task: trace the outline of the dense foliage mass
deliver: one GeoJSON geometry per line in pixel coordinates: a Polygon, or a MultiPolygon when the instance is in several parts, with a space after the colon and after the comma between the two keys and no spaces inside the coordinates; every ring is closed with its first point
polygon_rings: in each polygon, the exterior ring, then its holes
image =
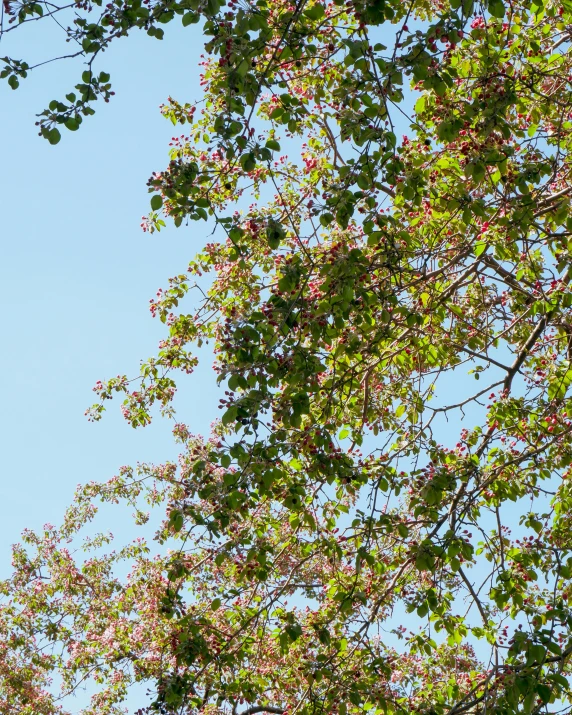
{"type": "MultiPolygon", "coordinates": [[[[110,76],[96,67],[107,45],[137,27],[160,40],[168,22],[201,23],[207,40],[203,79],[204,101],[196,107],[169,99],[163,114],[188,132],[173,141],[168,166],[150,179],[152,213],[143,226],[151,232],[173,222],[216,221],[217,235],[150,305],[168,329],[157,355],[144,364],[139,379],[117,378],[95,386],[100,400],[90,413],[97,420],[109,398],[121,392],[125,417],[134,427],[147,425],[154,402],[170,418],[177,380],[197,366],[197,345],[214,345],[216,375],[224,390],[220,421],[204,439],[174,420],[179,462],[122,469],[113,480],[81,489],[62,526],[26,536],[14,553],[14,576],[1,586],[6,598],[0,612],[0,714],[43,715],[69,711],[64,696],[91,682],[92,699],[84,713],[117,713],[133,682],[149,683],[148,712],[221,714],[296,713],[303,715],[361,713],[440,715],[552,712],[569,709],[572,638],[572,439],[571,146],[572,136],[572,2],[556,0],[410,0],[228,0],[82,0],[62,6],[31,0],[4,0],[3,35],[43,15],[56,17],[88,66],[77,89],[40,115],[40,133],[56,144],[62,127],[76,130],[97,99],[111,97],[110,76]],[[100,500],[134,504],[142,522],[146,500],[164,515],[154,552],[144,540],[113,551],[103,535],[69,551],[100,500]],[[209,291],[194,288],[200,275],[209,275],[209,291]]],[[[30,69],[24,60],[6,58],[3,75],[14,89],[30,69]]]]}

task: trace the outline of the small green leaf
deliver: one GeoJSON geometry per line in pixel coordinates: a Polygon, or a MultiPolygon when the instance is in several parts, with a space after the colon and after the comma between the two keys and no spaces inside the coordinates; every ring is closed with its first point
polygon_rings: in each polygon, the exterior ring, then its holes
{"type": "Polygon", "coordinates": [[[61,138],[61,134],[57,128],[53,128],[47,132],[47,138],[50,144],[54,145],[58,144],[61,138]]]}
{"type": "Polygon", "coordinates": [[[222,417],[222,424],[226,426],[230,424],[235,421],[237,414],[237,406],[232,406],[226,410],[222,417]]]}
{"type": "Polygon", "coordinates": [[[189,13],[184,14],[182,19],[182,23],[183,27],[186,27],[199,21],[199,16],[197,13],[191,12],[187,12],[189,13]]]}
{"type": "Polygon", "coordinates": [[[247,153],[241,157],[240,162],[242,167],[244,171],[249,172],[253,170],[256,166],[256,161],[254,155],[251,153],[247,153]]]}
{"type": "Polygon", "coordinates": [[[163,204],[163,200],[161,196],[157,194],[152,197],[150,202],[152,210],[157,211],[161,208],[163,204]]]}
{"type": "Polygon", "coordinates": [[[71,131],[75,131],[79,128],[80,122],[81,121],[77,118],[71,117],[66,120],[65,125],[67,129],[71,131]]]}
{"type": "Polygon", "coordinates": [[[476,162],[473,169],[472,176],[475,182],[479,182],[485,177],[486,173],[486,166],[481,162],[476,162]]]}
{"type": "Polygon", "coordinates": [[[414,108],[416,113],[418,114],[424,111],[426,104],[426,97],[427,96],[423,95],[417,101],[414,108]]]}
{"type": "Polygon", "coordinates": [[[475,245],[474,253],[475,257],[479,257],[485,250],[487,247],[487,242],[483,241],[480,242],[475,245]]]}
{"type": "Polygon", "coordinates": [[[501,19],[505,16],[505,10],[504,3],[500,0],[489,0],[488,7],[490,14],[494,17],[501,19]]]}
{"type": "Polygon", "coordinates": [[[551,699],[551,690],[546,684],[539,683],[537,686],[537,692],[541,699],[544,704],[549,703],[551,699]]]}
{"type": "Polygon", "coordinates": [[[304,10],[304,15],[312,20],[318,20],[325,15],[325,10],[323,6],[317,4],[310,8],[304,10]]]}
{"type": "Polygon", "coordinates": [[[171,512],[169,519],[170,524],[174,531],[177,532],[181,531],[183,524],[183,514],[179,510],[175,510],[171,512]]]}
{"type": "Polygon", "coordinates": [[[435,567],[435,560],[432,554],[422,549],[418,553],[416,557],[415,564],[417,569],[421,571],[433,571],[435,567]]]}

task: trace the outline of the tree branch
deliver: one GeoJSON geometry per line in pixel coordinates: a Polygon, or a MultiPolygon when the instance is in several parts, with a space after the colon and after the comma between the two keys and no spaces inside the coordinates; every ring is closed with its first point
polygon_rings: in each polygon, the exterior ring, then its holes
{"type": "Polygon", "coordinates": [[[556,309],[546,314],[538,323],[518,354],[512,365],[511,365],[504,382],[504,391],[509,392],[511,387],[512,381],[515,376],[524,362],[530,351],[556,312],[556,309]]]}

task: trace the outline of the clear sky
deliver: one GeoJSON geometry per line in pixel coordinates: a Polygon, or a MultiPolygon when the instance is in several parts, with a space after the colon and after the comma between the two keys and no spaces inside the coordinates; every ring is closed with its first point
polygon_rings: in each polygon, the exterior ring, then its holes
{"type": "MultiPolygon", "coordinates": [[[[3,409],[0,415],[2,442],[2,498],[0,502],[0,577],[10,573],[10,547],[24,527],[36,528],[47,522],[58,524],[77,484],[112,477],[120,465],[144,461],[162,461],[176,456],[168,422],[158,419],[146,430],[133,430],[119,415],[119,403],[112,403],[102,421],[92,425],[82,414],[96,397],[90,390],[97,380],[119,374],[136,375],[140,359],[153,355],[166,327],[149,316],[148,301],[170,276],[184,271],[192,255],[204,243],[208,230],[203,223],[178,230],[171,226],[153,237],[140,231],[140,218],[150,210],[146,182],[153,171],[162,169],[168,161],[168,142],[175,128],[159,114],[159,106],[170,95],[187,102],[200,96],[198,63],[203,44],[199,25],[185,29],[168,26],[164,43],[140,33],[120,42],[102,58],[99,69],[111,72],[117,95],[109,105],[100,102],[96,115],[86,120],[78,132],[63,131],[62,141],[55,148],[36,135],[35,116],[54,98],[62,98],[80,80],[81,64],[59,62],[37,70],[13,92],[3,80],[0,86],[2,253],[0,268],[3,303],[1,364],[3,409]]],[[[193,378],[184,417],[195,432],[206,432],[217,413],[214,380],[208,359],[193,378]]],[[[45,21],[6,36],[0,46],[0,54],[35,61],[50,58],[53,42],[59,38],[45,21]]]]}

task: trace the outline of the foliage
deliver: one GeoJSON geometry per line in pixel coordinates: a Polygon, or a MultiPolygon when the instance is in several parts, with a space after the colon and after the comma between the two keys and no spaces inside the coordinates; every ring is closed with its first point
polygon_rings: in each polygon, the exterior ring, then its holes
{"type": "MultiPolygon", "coordinates": [[[[190,129],[172,144],[168,167],[150,179],[151,212],[143,228],[158,231],[168,216],[179,226],[192,220],[216,222],[218,234],[150,305],[169,332],[136,381],[121,377],[99,384],[91,417],[98,420],[108,399],[121,393],[125,418],[135,427],[149,424],[154,403],[171,418],[177,380],[197,365],[196,347],[214,344],[216,377],[225,389],[220,420],[204,440],[177,421],[173,431],[182,448],[178,463],[123,469],[112,481],[81,489],[61,528],[27,535],[15,549],[14,576],[3,585],[0,713],[46,715],[64,707],[48,684],[52,673],[65,695],[92,678],[97,691],[86,713],[117,713],[132,682],[155,683],[151,713],[415,713],[433,715],[472,713],[536,713],[569,707],[571,634],[572,295],[569,286],[572,243],[570,143],[572,139],[572,3],[549,0],[490,0],[484,7],[467,0],[230,1],[208,0],[136,0],[55,5],[5,0],[3,34],[43,15],[65,13],[88,66],[76,91],[40,114],[40,133],[56,144],[60,126],[75,130],[98,97],[111,97],[110,76],[92,67],[108,44],[138,27],[160,40],[169,21],[201,22],[207,38],[202,107],[168,101],[164,116],[190,129]],[[90,541],[74,557],[65,546],[94,517],[96,500],[132,503],[141,522],[145,500],[165,513],[154,554],[144,541],[107,553],[105,536],[90,541]],[[204,274],[212,282],[204,295],[195,282],[204,274]]],[[[13,89],[31,68],[7,57],[4,73],[13,89]]]]}

